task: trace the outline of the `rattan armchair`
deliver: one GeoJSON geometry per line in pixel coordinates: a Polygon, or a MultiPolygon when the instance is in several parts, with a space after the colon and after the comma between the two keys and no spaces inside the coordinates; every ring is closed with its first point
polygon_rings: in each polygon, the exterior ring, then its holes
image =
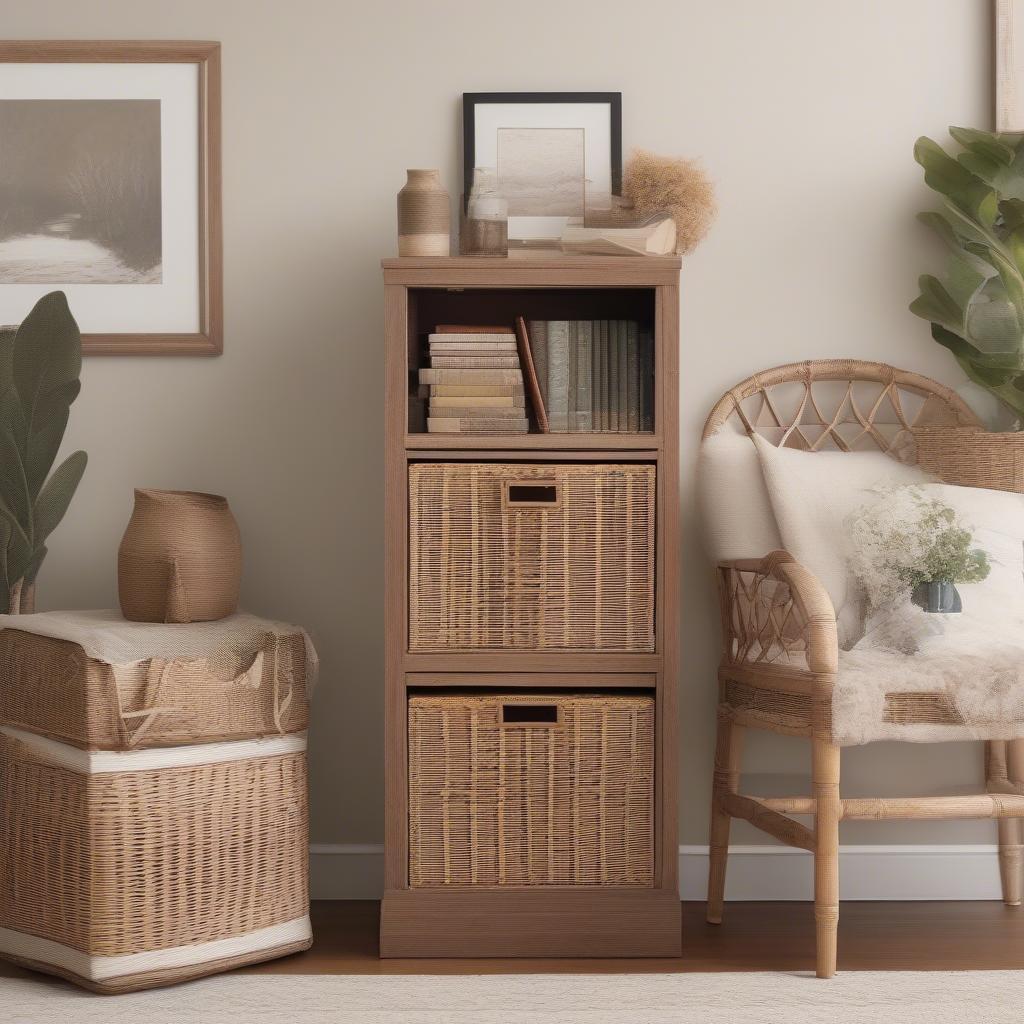
{"type": "MultiPolygon", "coordinates": [[[[783,550],[759,558],[720,563],[717,570],[724,647],[719,670],[718,724],[710,831],[710,865],[707,916],[710,923],[721,923],[731,819],[742,818],[786,844],[813,852],[815,863],[814,899],[817,936],[817,975],[825,979],[835,974],[839,909],[839,822],[845,820],[996,818],[999,824],[999,859],[1005,903],[1021,904],[1022,822],[1024,815],[1024,741],[985,743],[987,793],[979,795],[888,799],[851,799],[840,796],[840,749],[832,732],[832,692],[839,661],[835,611],[821,582],[783,550]],[[739,793],[742,736],[745,727],[810,738],[812,745],[812,797],[757,798],[739,793]],[[814,816],[813,829],[793,819],[793,814],[814,816]]],[[[956,393],[922,376],[877,363],[829,360],[787,365],[753,376],[726,393],[713,409],[703,430],[706,439],[731,421],[749,434],[760,433],[774,443],[811,451],[877,449],[905,460],[914,458],[910,429],[918,424],[978,425],[973,414],[956,393]]],[[[909,720],[949,723],[952,710],[921,694],[907,694],[895,704],[909,720]]]]}

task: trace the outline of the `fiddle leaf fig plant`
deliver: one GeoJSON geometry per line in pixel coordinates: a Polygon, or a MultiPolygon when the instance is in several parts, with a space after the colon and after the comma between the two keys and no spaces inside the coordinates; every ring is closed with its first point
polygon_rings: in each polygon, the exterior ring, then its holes
{"type": "Polygon", "coordinates": [[[931,322],[932,338],[951,351],[967,375],[1010,408],[1019,421],[1024,421],[1024,134],[990,132],[951,126],[949,133],[962,150],[954,157],[926,136],[918,139],[913,154],[924,170],[926,183],[942,197],[941,209],[920,214],[919,219],[933,229],[948,247],[948,263],[944,281],[926,273],[919,280],[920,294],[909,307],[913,313],[931,322]]]}
{"type": "Polygon", "coordinates": [[[79,330],[62,292],[53,292],[40,299],[19,328],[0,328],[0,613],[32,612],[34,605],[34,584],[47,551],[46,540],[63,519],[86,468],[87,454],[76,450],[51,474],[68,422],[70,407],[80,392],[81,342],[79,330]]]}

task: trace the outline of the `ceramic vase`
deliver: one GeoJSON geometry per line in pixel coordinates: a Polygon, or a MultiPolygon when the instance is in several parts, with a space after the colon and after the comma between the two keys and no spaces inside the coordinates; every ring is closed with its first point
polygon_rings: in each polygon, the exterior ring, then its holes
{"type": "Polygon", "coordinates": [[[133,514],[119,548],[118,567],[119,597],[123,616],[131,621],[174,623],[212,621],[229,616],[237,610],[241,575],[241,546],[239,529],[226,499],[217,495],[178,491],[136,490],[133,514]]]}
{"type": "Polygon", "coordinates": [[[933,613],[957,613],[962,611],[962,604],[961,597],[956,587],[952,582],[944,580],[938,580],[923,583],[916,587],[912,595],[912,602],[926,612],[933,613]]]}
{"type": "Polygon", "coordinates": [[[411,169],[407,171],[407,182],[398,194],[398,250],[400,256],[448,256],[450,252],[450,234],[451,224],[450,197],[440,182],[439,170],[411,169]]]}

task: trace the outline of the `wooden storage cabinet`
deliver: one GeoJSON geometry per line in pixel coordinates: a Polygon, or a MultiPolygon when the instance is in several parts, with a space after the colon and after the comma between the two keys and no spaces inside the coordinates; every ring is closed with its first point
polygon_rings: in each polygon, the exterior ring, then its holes
{"type": "Polygon", "coordinates": [[[678,260],[525,254],[503,259],[394,259],[385,261],[387,504],[385,700],[386,849],[380,949],[383,956],[670,956],[680,953],[677,816],[678,534],[678,260]],[[438,324],[510,323],[517,316],[541,319],[633,319],[654,335],[653,432],[428,435],[416,383],[430,331],[438,324]]]}

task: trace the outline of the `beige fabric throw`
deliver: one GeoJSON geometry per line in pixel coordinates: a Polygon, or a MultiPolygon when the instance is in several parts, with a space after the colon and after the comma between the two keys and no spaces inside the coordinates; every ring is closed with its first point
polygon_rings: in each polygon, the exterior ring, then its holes
{"type": "Polygon", "coordinates": [[[252,659],[263,647],[268,634],[275,639],[292,636],[299,632],[305,637],[307,657],[307,689],[311,691],[315,685],[318,661],[312,642],[306,632],[293,625],[240,613],[218,621],[186,624],[165,624],[132,622],[124,619],[118,610],[58,611],[16,616],[0,615],[0,629],[10,628],[67,641],[79,645],[88,657],[113,666],[123,666],[152,659],[178,660],[211,659],[220,656],[252,659]]]}

